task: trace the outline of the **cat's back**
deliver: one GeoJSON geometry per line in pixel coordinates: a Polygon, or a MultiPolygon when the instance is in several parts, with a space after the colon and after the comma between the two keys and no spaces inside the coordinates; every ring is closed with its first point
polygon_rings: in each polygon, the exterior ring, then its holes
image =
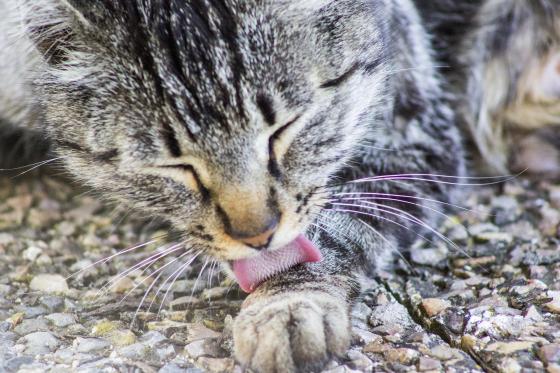
{"type": "Polygon", "coordinates": [[[0,0],[0,45],[0,119],[4,122],[25,126],[30,125],[29,119],[33,98],[31,92],[31,82],[33,78],[33,74],[40,61],[31,42],[24,32],[22,0],[0,0]]]}

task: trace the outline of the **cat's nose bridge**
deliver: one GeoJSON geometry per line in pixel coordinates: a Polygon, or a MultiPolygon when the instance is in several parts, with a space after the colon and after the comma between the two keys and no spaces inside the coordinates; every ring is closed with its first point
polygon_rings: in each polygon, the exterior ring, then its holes
{"type": "Polygon", "coordinates": [[[232,187],[222,191],[219,201],[218,212],[223,224],[225,233],[234,239],[251,247],[259,249],[267,247],[277,229],[280,222],[280,213],[277,201],[268,192],[249,187],[232,187]]]}

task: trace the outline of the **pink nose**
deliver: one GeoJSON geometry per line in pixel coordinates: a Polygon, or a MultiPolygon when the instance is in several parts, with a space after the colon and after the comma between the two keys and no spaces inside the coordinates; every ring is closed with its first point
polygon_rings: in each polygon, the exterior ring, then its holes
{"type": "Polygon", "coordinates": [[[231,229],[233,227],[229,227],[230,229],[227,229],[227,233],[234,239],[245,244],[246,245],[256,249],[262,249],[266,247],[270,242],[273,236],[278,228],[279,220],[278,218],[274,218],[267,224],[263,228],[260,233],[253,230],[249,231],[245,231],[238,229],[231,229]]]}
{"type": "Polygon", "coordinates": [[[241,242],[242,242],[248,246],[259,249],[267,246],[270,242],[272,237],[276,231],[276,225],[275,227],[264,232],[256,236],[251,237],[235,238],[241,242]]]}

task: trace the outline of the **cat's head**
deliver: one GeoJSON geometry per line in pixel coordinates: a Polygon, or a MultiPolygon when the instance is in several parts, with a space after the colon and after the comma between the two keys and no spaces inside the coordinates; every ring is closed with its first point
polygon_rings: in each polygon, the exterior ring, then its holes
{"type": "Polygon", "coordinates": [[[385,55],[381,27],[374,20],[374,2],[329,0],[308,1],[118,0],[30,0],[27,24],[32,39],[43,56],[45,67],[36,81],[39,99],[48,123],[48,133],[71,173],[108,197],[171,221],[195,245],[221,260],[235,260],[286,245],[309,227],[328,197],[323,188],[356,153],[375,123],[375,109],[383,97],[385,55]]]}

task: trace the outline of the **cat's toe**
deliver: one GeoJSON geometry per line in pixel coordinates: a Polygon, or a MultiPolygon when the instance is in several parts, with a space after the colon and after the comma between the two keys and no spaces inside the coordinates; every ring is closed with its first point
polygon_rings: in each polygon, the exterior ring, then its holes
{"type": "Polygon", "coordinates": [[[282,297],[267,298],[254,303],[240,313],[234,327],[235,350],[237,358],[242,365],[256,372],[262,373],[275,372],[318,372],[331,358],[343,355],[350,345],[350,326],[347,308],[344,303],[326,294],[297,294],[283,294],[282,297]]]}

